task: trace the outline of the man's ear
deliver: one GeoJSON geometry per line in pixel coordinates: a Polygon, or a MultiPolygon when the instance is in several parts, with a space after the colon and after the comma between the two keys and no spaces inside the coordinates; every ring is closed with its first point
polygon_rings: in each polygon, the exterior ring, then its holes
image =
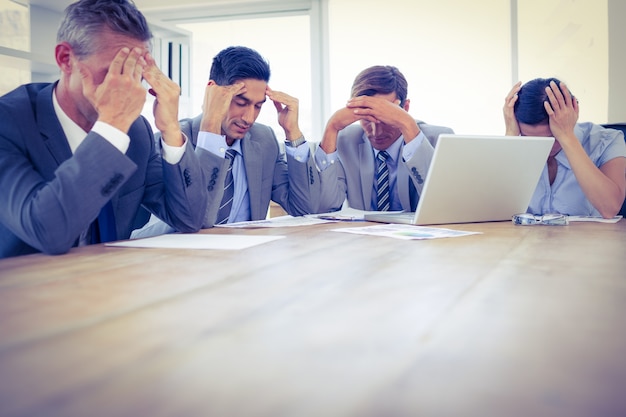
{"type": "Polygon", "coordinates": [[[55,58],[58,65],[62,72],[66,73],[70,73],[72,68],[72,62],[73,54],[71,46],[66,42],[62,42],[57,44],[55,48],[55,58]]]}
{"type": "Polygon", "coordinates": [[[403,106],[404,110],[408,112],[409,111],[410,103],[410,99],[406,98],[403,106]]]}

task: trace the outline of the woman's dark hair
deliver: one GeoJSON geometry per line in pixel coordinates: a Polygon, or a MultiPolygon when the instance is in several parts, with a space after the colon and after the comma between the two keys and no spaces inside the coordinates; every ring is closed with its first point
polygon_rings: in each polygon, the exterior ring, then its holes
{"type": "Polygon", "coordinates": [[[544,123],[548,123],[549,116],[543,104],[549,100],[546,91],[546,86],[548,88],[553,80],[560,89],[560,81],[555,78],[537,78],[528,82],[522,86],[518,93],[518,98],[514,106],[514,113],[516,118],[519,122],[531,125],[535,125],[544,123]]]}

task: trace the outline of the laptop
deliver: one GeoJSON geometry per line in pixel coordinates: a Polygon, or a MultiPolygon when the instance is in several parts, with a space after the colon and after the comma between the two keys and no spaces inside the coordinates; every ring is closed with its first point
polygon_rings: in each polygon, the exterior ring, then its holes
{"type": "Polygon", "coordinates": [[[481,136],[473,135],[441,134],[437,141],[431,163],[417,207],[415,212],[372,212],[364,215],[364,220],[377,222],[422,225],[484,222],[510,220],[514,214],[526,212],[554,141],[554,137],[514,136],[481,136]]]}

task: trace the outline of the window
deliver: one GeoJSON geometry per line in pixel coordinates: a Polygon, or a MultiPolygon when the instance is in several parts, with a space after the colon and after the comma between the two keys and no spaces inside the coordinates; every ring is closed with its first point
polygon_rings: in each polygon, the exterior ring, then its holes
{"type": "Polygon", "coordinates": [[[0,77],[0,96],[20,85],[31,81],[31,68],[28,53],[30,49],[30,13],[28,7],[8,0],[0,0],[0,68],[2,68],[2,77],[0,77]]]}
{"type": "MultiPolygon", "coordinates": [[[[192,117],[200,114],[207,82],[213,57],[224,48],[237,45],[246,46],[256,50],[270,63],[271,75],[269,85],[272,89],[284,92],[299,99],[299,120],[301,129],[307,138],[312,138],[312,105],[310,31],[309,15],[296,15],[258,18],[246,18],[223,21],[179,24],[179,27],[191,33],[191,45],[192,57],[191,70],[193,74],[190,95],[190,104],[186,111],[186,117],[192,117]]],[[[272,126],[279,140],[284,139],[284,131],[278,126],[276,109],[269,100],[264,105],[256,122],[272,126]]]]}

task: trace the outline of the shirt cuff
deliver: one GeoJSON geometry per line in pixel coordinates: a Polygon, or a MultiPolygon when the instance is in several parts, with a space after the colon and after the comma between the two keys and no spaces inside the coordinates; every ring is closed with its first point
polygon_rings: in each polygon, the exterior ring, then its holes
{"type": "Polygon", "coordinates": [[[97,121],[94,125],[91,130],[104,138],[112,144],[116,148],[121,152],[125,154],[129,147],[130,143],[130,139],[128,135],[120,130],[107,123],[101,121],[97,121]]]}
{"type": "Polygon", "coordinates": [[[161,136],[160,142],[162,150],[162,159],[172,165],[178,164],[183,157],[188,139],[186,135],[181,132],[183,137],[183,145],[179,147],[168,145],[161,136]]]}
{"type": "Polygon", "coordinates": [[[420,129],[420,132],[413,140],[408,143],[405,143],[402,150],[402,156],[405,161],[409,161],[417,150],[421,145],[426,138],[423,132],[420,129]]]}
{"type": "Polygon", "coordinates": [[[208,151],[216,155],[224,157],[224,149],[227,145],[226,144],[225,136],[216,134],[211,132],[199,131],[196,146],[200,148],[208,151]]]}
{"type": "Polygon", "coordinates": [[[338,155],[337,151],[333,152],[327,155],[322,148],[318,147],[315,152],[314,158],[317,166],[320,172],[323,171],[336,162],[338,155]]]}
{"type": "Polygon", "coordinates": [[[308,162],[309,154],[309,143],[305,142],[295,147],[285,146],[285,150],[286,154],[292,157],[299,162],[304,163],[308,162]]]}

